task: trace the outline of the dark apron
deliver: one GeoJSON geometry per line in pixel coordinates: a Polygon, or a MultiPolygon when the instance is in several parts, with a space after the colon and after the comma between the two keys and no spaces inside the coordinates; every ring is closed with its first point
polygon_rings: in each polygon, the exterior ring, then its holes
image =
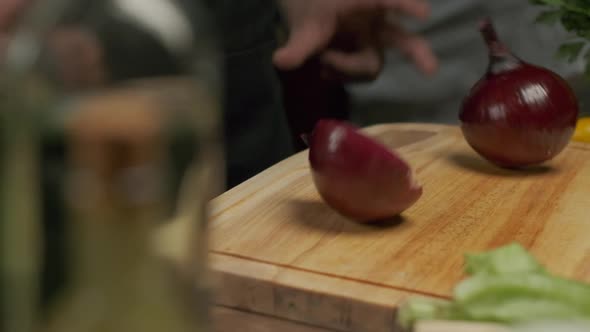
{"type": "Polygon", "coordinates": [[[221,38],[224,52],[225,88],[224,120],[225,126],[225,143],[227,166],[227,187],[233,187],[269,167],[293,153],[289,129],[282,103],[280,82],[272,62],[272,55],[276,47],[275,30],[278,20],[277,10],[272,0],[214,0],[212,4],[221,38]]]}

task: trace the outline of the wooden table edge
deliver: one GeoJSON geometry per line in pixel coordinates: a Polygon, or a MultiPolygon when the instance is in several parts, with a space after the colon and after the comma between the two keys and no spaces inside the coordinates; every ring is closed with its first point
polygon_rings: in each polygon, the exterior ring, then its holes
{"type": "Polygon", "coordinates": [[[370,331],[402,331],[396,322],[396,309],[409,297],[427,295],[351,280],[339,279],[337,284],[333,280],[337,276],[330,276],[274,264],[254,261],[249,259],[217,252],[210,252],[210,265],[215,284],[214,291],[214,304],[221,307],[264,315],[294,322],[303,323],[314,327],[338,331],[356,331],[360,329],[370,331]],[[359,301],[353,295],[361,292],[376,294],[368,301],[359,301]]]}

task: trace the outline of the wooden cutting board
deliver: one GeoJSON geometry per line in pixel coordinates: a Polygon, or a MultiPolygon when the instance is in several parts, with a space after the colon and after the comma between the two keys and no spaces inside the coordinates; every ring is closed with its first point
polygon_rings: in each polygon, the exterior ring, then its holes
{"type": "Polygon", "coordinates": [[[546,165],[527,171],[510,171],[497,168],[480,158],[466,143],[458,127],[426,124],[388,124],[370,127],[365,131],[400,153],[416,171],[417,177],[424,187],[423,197],[401,216],[379,225],[361,225],[340,216],[324,204],[317,193],[310,176],[306,151],[287,159],[232,190],[221,195],[212,202],[211,237],[211,261],[218,287],[216,303],[221,306],[338,331],[395,331],[395,308],[409,296],[449,297],[454,285],[463,278],[464,253],[489,249],[516,241],[528,248],[548,269],[559,275],[590,282],[590,145],[572,142],[563,153],[546,165]]]}

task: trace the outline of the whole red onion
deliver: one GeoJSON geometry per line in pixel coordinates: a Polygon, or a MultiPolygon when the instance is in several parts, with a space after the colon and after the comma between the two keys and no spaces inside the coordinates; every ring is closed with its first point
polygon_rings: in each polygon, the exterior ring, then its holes
{"type": "Polygon", "coordinates": [[[489,161],[502,167],[515,168],[539,164],[553,158],[565,148],[573,135],[579,111],[577,98],[567,82],[557,74],[545,68],[527,63],[513,54],[498,38],[490,18],[482,22],[480,30],[489,50],[489,66],[486,74],[474,86],[464,100],[460,114],[461,126],[465,138],[472,148],[489,161]]]}
{"type": "Polygon", "coordinates": [[[344,121],[332,120],[320,120],[316,125],[311,135],[308,139],[309,149],[309,159],[314,183],[320,195],[329,206],[341,214],[360,222],[372,222],[396,216],[414,204],[420,197],[422,193],[422,188],[414,179],[412,171],[408,164],[382,144],[358,131],[356,127],[344,121]]]}

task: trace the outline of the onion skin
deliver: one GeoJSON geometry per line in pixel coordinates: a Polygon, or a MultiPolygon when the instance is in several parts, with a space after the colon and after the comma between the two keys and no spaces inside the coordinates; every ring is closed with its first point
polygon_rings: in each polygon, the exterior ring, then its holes
{"type": "Polygon", "coordinates": [[[490,63],[487,74],[476,83],[464,101],[459,117],[463,134],[470,146],[484,158],[501,167],[516,168],[538,165],[555,157],[565,148],[573,136],[579,112],[578,101],[573,91],[565,80],[550,70],[524,62],[512,54],[508,50],[497,38],[490,21],[485,20],[481,29],[490,50],[490,63]]]}
{"type": "Polygon", "coordinates": [[[422,196],[422,187],[414,180],[412,171],[408,164],[392,152],[388,148],[369,137],[359,132],[357,128],[345,122],[336,120],[320,120],[317,124],[309,138],[309,159],[313,181],[320,195],[326,204],[342,215],[359,222],[374,222],[390,218],[400,214],[415,203],[422,196]]]}

